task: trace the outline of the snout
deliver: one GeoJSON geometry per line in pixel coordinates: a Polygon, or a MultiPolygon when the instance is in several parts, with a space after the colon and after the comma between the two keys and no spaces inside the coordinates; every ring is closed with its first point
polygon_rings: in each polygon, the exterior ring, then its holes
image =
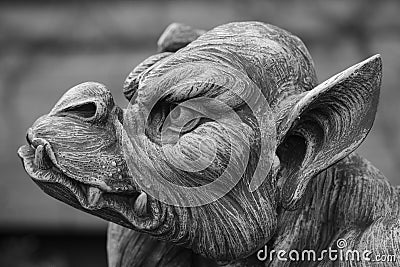
{"type": "Polygon", "coordinates": [[[50,113],[39,118],[28,130],[26,135],[26,139],[30,147],[34,152],[34,160],[35,166],[39,169],[45,170],[53,167],[61,168],[58,163],[56,155],[52,147],[51,142],[57,146],[56,138],[71,134],[70,139],[73,139],[73,128],[82,123],[91,123],[89,124],[99,123],[106,120],[115,105],[110,91],[102,84],[95,82],[87,82],[78,85],[68,90],[59,100],[50,113]]]}
{"type": "Polygon", "coordinates": [[[121,154],[120,141],[116,129],[122,128],[122,110],[115,105],[110,91],[103,84],[92,82],[86,82],[69,89],[60,99],[54,107],[48,114],[41,117],[28,129],[26,138],[30,148],[32,162],[37,169],[47,170],[53,167],[66,175],[70,178],[82,183],[96,186],[108,192],[135,190],[135,186],[131,183],[124,159],[121,154]]]}
{"type": "Polygon", "coordinates": [[[63,148],[69,147],[72,153],[73,147],[69,144],[75,144],[83,147],[85,139],[90,140],[90,134],[91,130],[96,123],[104,123],[115,108],[115,105],[110,91],[102,84],[94,82],[87,82],[78,85],[68,90],[60,99],[50,112],[50,113],[39,118],[28,130],[26,136],[27,141],[31,148],[35,151],[34,162],[37,167],[44,170],[48,169],[54,166],[59,169],[63,169],[61,165],[57,162],[63,148]]]}

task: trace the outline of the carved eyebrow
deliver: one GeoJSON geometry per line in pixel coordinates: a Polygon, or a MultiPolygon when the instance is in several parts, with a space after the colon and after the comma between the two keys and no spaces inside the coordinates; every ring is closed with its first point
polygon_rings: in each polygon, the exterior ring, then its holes
{"type": "MultiPolygon", "coordinates": [[[[222,73],[219,75],[213,75],[203,80],[197,79],[192,82],[190,81],[173,86],[163,93],[163,98],[166,102],[175,103],[180,102],[200,97],[205,98],[210,98],[215,99],[234,109],[239,107],[249,101],[254,102],[259,97],[258,95],[262,94],[257,85],[249,78],[245,76],[241,77],[240,78],[227,73],[222,73]]],[[[224,110],[224,108],[216,106],[214,101],[214,105],[211,105],[214,110],[224,110]]]]}
{"type": "Polygon", "coordinates": [[[215,84],[212,78],[204,81],[198,80],[185,82],[172,87],[166,91],[164,95],[166,101],[171,102],[180,102],[184,100],[187,100],[198,97],[206,97],[213,98],[217,96],[222,93],[222,86],[215,84]]]}
{"type": "Polygon", "coordinates": [[[176,94],[175,92],[179,90],[182,85],[190,83],[189,79],[195,82],[194,77],[198,77],[201,73],[202,69],[200,68],[192,68],[189,66],[184,66],[185,64],[181,63],[176,66],[172,69],[164,72],[158,69],[149,75],[140,80],[140,85],[138,89],[138,101],[145,103],[157,102],[162,99],[167,99],[171,96],[176,94]]]}
{"type": "Polygon", "coordinates": [[[182,65],[157,77],[152,77],[156,79],[150,79],[145,85],[146,88],[139,88],[138,97],[142,103],[148,104],[155,103],[161,100],[166,102],[173,103],[181,102],[187,100],[197,97],[215,98],[233,108],[239,107],[252,97],[258,87],[244,72],[236,70],[226,66],[217,65],[219,66],[212,65],[207,68],[204,65],[197,62],[196,64],[182,65]]]}

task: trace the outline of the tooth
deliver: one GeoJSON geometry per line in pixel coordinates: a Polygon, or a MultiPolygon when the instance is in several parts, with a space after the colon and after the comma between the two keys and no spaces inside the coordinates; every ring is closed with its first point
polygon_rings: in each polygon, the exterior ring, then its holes
{"type": "Polygon", "coordinates": [[[141,193],[137,199],[136,200],[134,204],[134,211],[135,211],[137,215],[142,216],[146,215],[147,211],[147,195],[145,192],[141,192],[141,193]]]}
{"type": "Polygon", "coordinates": [[[46,157],[45,153],[44,148],[42,145],[38,145],[35,151],[35,158],[34,162],[36,166],[40,169],[46,169],[49,167],[46,161],[45,157],[46,157]]]}
{"type": "Polygon", "coordinates": [[[90,186],[88,189],[87,194],[88,203],[90,208],[94,208],[98,202],[100,198],[102,193],[100,189],[95,187],[90,186]]]}
{"type": "Polygon", "coordinates": [[[57,160],[53,151],[49,143],[45,143],[45,148],[47,157],[52,161],[52,163],[58,167],[60,166],[57,164],[57,160]]]}

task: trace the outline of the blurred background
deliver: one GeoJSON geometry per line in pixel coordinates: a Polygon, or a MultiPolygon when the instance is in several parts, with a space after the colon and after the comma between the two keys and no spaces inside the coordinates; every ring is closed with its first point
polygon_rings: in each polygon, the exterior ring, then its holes
{"type": "Polygon", "coordinates": [[[395,0],[367,1],[356,0],[324,1],[307,0],[303,1],[169,1],[13,1],[0,2],[0,228],[0,266],[106,266],[106,222],[76,210],[44,194],[26,175],[16,154],[17,147],[25,143],[26,129],[41,115],[47,113],[66,90],[79,83],[86,81],[99,81],[111,89],[117,104],[123,107],[127,104],[122,95],[122,83],[131,69],[147,57],[156,52],[156,42],[163,30],[172,22],[181,22],[197,28],[209,29],[221,24],[233,21],[255,20],[270,23],[288,30],[302,38],[313,57],[320,82],[375,53],[383,55],[384,73],[380,104],[373,129],[358,151],[383,172],[393,184],[400,185],[400,92],[398,86],[400,79],[400,2],[395,0]]]}

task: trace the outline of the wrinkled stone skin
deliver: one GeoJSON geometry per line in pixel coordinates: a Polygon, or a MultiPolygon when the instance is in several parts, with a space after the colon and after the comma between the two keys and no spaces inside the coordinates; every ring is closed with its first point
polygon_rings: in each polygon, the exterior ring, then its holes
{"type": "MultiPolygon", "coordinates": [[[[370,259],[377,255],[400,255],[399,188],[391,186],[383,175],[367,161],[353,152],[366,137],[372,126],[377,108],[382,74],[382,64],[379,55],[372,56],[318,85],[312,60],[306,48],[299,38],[275,26],[256,22],[226,23],[207,32],[178,24],[169,26],[158,41],[159,52],[145,60],[134,69],[124,83],[124,93],[132,108],[122,109],[116,106],[108,89],[101,84],[91,82],[78,85],[68,91],[48,114],[38,119],[27,132],[28,144],[18,149],[26,171],[46,193],[72,206],[110,221],[108,236],[109,266],[215,266],[225,264],[233,266],[375,266],[367,260],[354,261],[322,259],[297,261],[291,260],[283,261],[275,256],[260,262],[256,253],[265,246],[270,250],[314,250],[317,257],[327,248],[337,249],[339,240],[346,240],[345,250],[371,250],[370,259]],[[149,181],[157,172],[165,179],[184,186],[197,186],[214,181],[230,157],[238,157],[244,137],[250,137],[250,152],[245,171],[240,180],[229,193],[207,205],[195,207],[180,207],[166,204],[147,194],[139,180],[149,181]],[[160,127],[166,120],[169,106],[199,95],[217,99],[233,109],[244,123],[234,125],[227,114],[220,116],[234,137],[228,145],[226,134],[214,121],[200,121],[178,138],[167,138],[167,144],[160,142],[160,127]],[[165,146],[168,152],[173,153],[177,143],[181,144],[189,156],[197,156],[193,144],[207,138],[214,140],[219,148],[214,164],[202,172],[185,173],[168,164],[160,148],[165,146]],[[268,166],[263,183],[254,192],[248,189],[260,152],[261,138],[267,139],[268,166]],[[261,91],[268,105],[250,110],[243,99],[261,91]],[[154,99],[158,99],[143,127],[137,122],[154,99]],[[132,129],[134,140],[130,142],[125,138],[132,129]],[[257,123],[256,116],[264,117],[263,124],[257,123]],[[127,161],[126,152],[131,155],[134,161],[127,161]]],[[[395,266],[394,262],[381,262],[382,266],[395,266]]]]}

